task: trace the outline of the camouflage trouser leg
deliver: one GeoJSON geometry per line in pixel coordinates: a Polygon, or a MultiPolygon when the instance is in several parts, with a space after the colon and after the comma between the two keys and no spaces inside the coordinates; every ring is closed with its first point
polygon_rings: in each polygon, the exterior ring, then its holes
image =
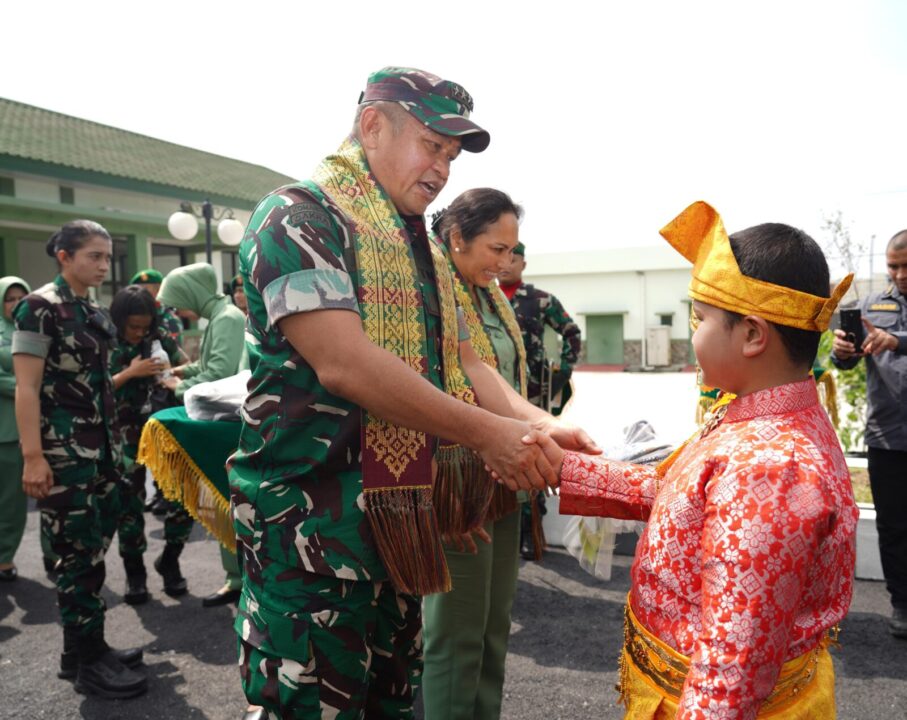
{"type": "Polygon", "coordinates": [[[56,580],[59,604],[63,625],[76,627],[79,634],[88,634],[103,626],[105,605],[100,593],[105,577],[104,554],[115,530],[119,509],[119,498],[115,472],[109,462],[74,461],[52,464],[54,484],[49,495],[38,502],[42,517],[42,530],[48,533],[53,551],[61,560],[61,568],[56,580]]]}
{"type": "Polygon", "coordinates": [[[182,505],[175,502],[171,502],[166,513],[164,520],[164,539],[167,545],[178,545],[183,546],[187,542],[192,530],[194,522],[192,518],[182,505]]]}
{"type": "Polygon", "coordinates": [[[134,465],[130,471],[121,475],[119,484],[121,500],[121,510],[118,523],[119,553],[122,558],[141,558],[147,548],[147,540],[145,534],[144,505],[146,497],[145,480],[146,472],[144,466],[134,465]]]}
{"type": "Polygon", "coordinates": [[[286,582],[273,583],[270,588],[252,587],[247,576],[235,626],[239,637],[239,663],[243,688],[249,702],[265,707],[271,718],[289,719],[302,718],[413,718],[413,701],[422,675],[420,598],[397,593],[389,583],[355,582],[288,569],[286,582]]]}

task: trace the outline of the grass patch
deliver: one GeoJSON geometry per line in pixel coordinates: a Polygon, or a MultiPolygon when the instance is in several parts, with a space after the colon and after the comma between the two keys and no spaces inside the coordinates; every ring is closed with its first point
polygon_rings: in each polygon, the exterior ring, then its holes
{"type": "Polygon", "coordinates": [[[873,501],[869,483],[868,472],[866,468],[850,468],[851,479],[855,500],[859,503],[868,503],[872,505],[873,501]]]}

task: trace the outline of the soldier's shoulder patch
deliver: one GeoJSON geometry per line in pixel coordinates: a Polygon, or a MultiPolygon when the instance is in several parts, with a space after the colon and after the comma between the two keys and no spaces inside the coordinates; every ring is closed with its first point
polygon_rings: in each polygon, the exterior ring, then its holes
{"type": "Polygon", "coordinates": [[[898,311],[899,307],[897,303],[891,302],[893,303],[874,303],[869,306],[869,311],[898,311]]]}
{"type": "Polygon", "coordinates": [[[314,201],[303,201],[291,205],[288,209],[289,222],[293,225],[314,224],[324,225],[330,222],[330,217],[326,210],[318,203],[314,201]]]}

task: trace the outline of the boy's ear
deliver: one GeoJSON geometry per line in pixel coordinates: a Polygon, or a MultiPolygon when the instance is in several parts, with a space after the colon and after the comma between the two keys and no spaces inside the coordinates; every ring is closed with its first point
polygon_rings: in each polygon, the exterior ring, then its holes
{"type": "Polygon", "coordinates": [[[765,319],[751,315],[747,315],[741,321],[743,337],[742,353],[744,357],[753,358],[762,354],[768,346],[769,342],[769,337],[773,330],[765,319]]]}

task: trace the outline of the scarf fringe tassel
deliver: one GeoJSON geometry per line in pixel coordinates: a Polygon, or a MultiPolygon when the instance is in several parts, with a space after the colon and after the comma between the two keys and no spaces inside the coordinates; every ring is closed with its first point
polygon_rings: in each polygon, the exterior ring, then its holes
{"type": "Polygon", "coordinates": [[[365,508],[379,552],[392,583],[399,592],[416,595],[425,595],[448,591],[452,588],[435,515],[431,501],[430,489],[426,487],[407,487],[365,490],[365,508]]]}
{"type": "Polygon", "coordinates": [[[136,462],[147,467],[153,474],[162,493],[166,499],[179,503],[215,537],[219,543],[232,552],[236,553],[236,538],[230,504],[203,473],[185,450],[162,423],[152,418],[147,421],[140,439],[136,462]]]}
{"type": "Polygon", "coordinates": [[[461,535],[481,527],[484,521],[496,487],[489,476],[482,459],[472,450],[459,445],[445,446],[441,445],[436,453],[437,473],[433,486],[433,504],[437,513],[438,527],[443,536],[461,535]]]}

